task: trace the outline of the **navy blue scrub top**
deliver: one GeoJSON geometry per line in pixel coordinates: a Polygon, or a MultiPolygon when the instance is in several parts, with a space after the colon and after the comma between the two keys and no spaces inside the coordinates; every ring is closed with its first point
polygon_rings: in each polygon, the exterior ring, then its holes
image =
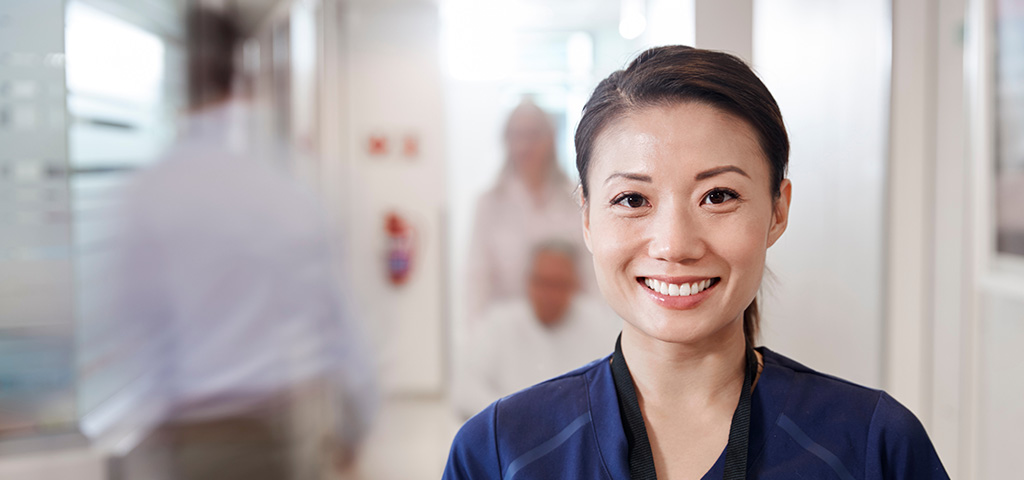
{"type": "MultiPolygon", "coordinates": [[[[810,369],[786,357],[761,347],[765,367],[753,392],[747,474],[748,479],[949,479],[921,423],[912,413],[883,391],[866,388],[810,369]]],[[[566,374],[500,399],[466,422],[454,439],[443,478],[449,480],[474,479],[629,479],[628,449],[608,356],[566,374]]],[[[722,479],[724,471],[724,450],[712,468],[702,478],[722,479]]]]}

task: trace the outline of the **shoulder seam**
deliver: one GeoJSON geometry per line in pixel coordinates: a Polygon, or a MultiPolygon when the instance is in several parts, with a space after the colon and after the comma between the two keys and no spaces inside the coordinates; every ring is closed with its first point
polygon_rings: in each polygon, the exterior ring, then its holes
{"type": "Polygon", "coordinates": [[[876,425],[876,421],[875,420],[880,406],[885,395],[884,391],[880,391],[870,419],[867,434],[865,438],[865,450],[863,470],[865,472],[869,471],[868,468],[868,461],[871,456],[868,449],[870,446],[876,425]]]}
{"type": "Polygon", "coordinates": [[[499,480],[503,474],[502,464],[500,458],[500,449],[498,446],[498,417],[499,411],[498,406],[504,398],[499,398],[493,405],[494,412],[492,424],[492,428],[493,442],[498,473],[499,480]]]}
{"type": "Polygon", "coordinates": [[[765,348],[771,354],[765,356],[765,360],[766,364],[770,363],[780,368],[784,368],[796,374],[804,374],[813,376],[821,379],[834,381],[839,383],[877,393],[882,391],[882,390],[862,385],[840,377],[818,371],[778,353],[772,350],[765,348]],[[793,368],[793,364],[802,368],[793,368]],[[785,362],[779,360],[782,358],[785,362]],[[769,362],[769,356],[771,361],[769,362]]]}
{"type": "MultiPolygon", "coordinates": [[[[592,421],[590,426],[595,442],[595,447],[601,460],[602,468],[605,472],[608,478],[613,478],[608,468],[608,465],[604,455],[596,429],[595,422],[592,421]]],[[[583,375],[583,378],[586,392],[587,408],[589,413],[593,414],[590,391],[590,382],[586,375],[583,375]]]]}
{"type": "Polygon", "coordinates": [[[598,359],[577,369],[544,381],[533,386],[538,386],[556,382],[563,380],[581,376],[585,377],[587,373],[591,371],[595,368],[595,364],[599,365],[599,361],[606,357],[602,357],[602,359],[598,359]]]}
{"type": "Polygon", "coordinates": [[[776,364],[778,367],[787,369],[798,375],[809,375],[821,379],[831,381],[859,389],[877,393],[882,392],[881,390],[863,385],[832,375],[809,369],[805,370],[797,370],[785,365],[776,364]]]}

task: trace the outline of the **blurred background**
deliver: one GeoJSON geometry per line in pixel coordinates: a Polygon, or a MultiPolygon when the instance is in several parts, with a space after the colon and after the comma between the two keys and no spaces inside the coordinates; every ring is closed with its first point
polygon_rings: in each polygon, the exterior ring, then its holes
{"type": "MultiPolygon", "coordinates": [[[[236,23],[240,40],[232,50],[232,96],[199,108],[190,100],[191,25],[184,0],[0,0],[0,479],[179,479],[175,443],[160,436],[171,411],[166,340],[201,342],[222,356],[193,368],[214,369],[243,359],[294,358],[323,350],[313,374],[288,373],[276,387],[290,396],[310,378],[334,378],[301,419],[285,407],[286,444],[310,443],[309,451],[329,450],[313,478],[412,479],[440,477],[451,440],[463,420],[486,402],[612,351],[617,321],[597,296],[571,195],[576,179],[572,136],[583,106],[596,83],[650,46],[679,43],[732,52],[750,63],[778,100],[790,133],[793,200],[789,230],[769,253],[762,344],[821,371],[888,391],[921,418],[952,478],[1015,478],[1017,435],[1024,423],[1024,224],[1024,4],[1019,0],[227,0],[198,2],[236,23]],[[148,313],[123,307],[173,290],[160,282],[144,295],[130,288],[172,275],[186,288],[221,271],[220,260],[242,249],[274,268],[224,281],[237,286],[265,276],[261,297],[293,299],[277,317],[237,314],[237,329],[180,335],[148,313]],[[249,148],[234,164],[214,172],[164,167],[197,156],[184,132],[209,131],[211,117],[229,141],[249,148]],[[222,237],[208,264],[186,275],[173,250],[214,229],[191,221],[209,214],[209,225],[256,225],[222,237]],[[247,331],[275,332],[280,342],[261,345],[247,331]],[[298,245],[318,256],[275,256],[298,245]],[[324,434],[316,424],[343,425],[324,434]]],[[[243,374],[224,373],[206,391],[248,398],[243,374]]],[[[242,312],[243,294],[216,284],[196,294],[242,312]]],[[[181,315],[188,295],[176,293],[159,315],[181,315]]]]}

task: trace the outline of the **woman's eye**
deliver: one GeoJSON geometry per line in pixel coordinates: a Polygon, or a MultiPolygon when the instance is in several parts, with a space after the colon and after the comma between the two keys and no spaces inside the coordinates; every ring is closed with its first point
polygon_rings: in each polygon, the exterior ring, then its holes
{"type": "Polygon", "coordinates": [[[618,197],[613,201],[613,205],[614,204],[622,205],[631,208],[639,208],[644,206],[647,204],[646,199],[642,196],[638,194],[625,194],[618,197]]]}
{"type": "Polygon", "coordinates": [[[703,198],[702,204],[707,204],[716,205],[724,203],[729,200],[737,198],[737,195],[732,192],[727,190],[718,189],[710,192],[703,198]]]}

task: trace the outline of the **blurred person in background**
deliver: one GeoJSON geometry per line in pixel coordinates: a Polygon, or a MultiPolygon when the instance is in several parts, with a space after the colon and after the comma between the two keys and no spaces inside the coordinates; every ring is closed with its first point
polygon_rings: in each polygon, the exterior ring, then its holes
{"type": "Polygon", "coordinates": [[[527,296],[493,304],[482,321],[470,336],[470,344],[455,402],[459,414],[467,418],[501,397],[580,366],[606,354],[608,345],[618,333],[618,320],[604,303],[579,292],[578,251],[573,244],[560,240],[551,240],[534,247],[526,284],[527,296]]]}
{"type": "Polygon", "coordinates": [[[123,244],[120,250],[119,319],[128,331],[144,327],[146,345],[139,347],[157,386],[149,402],[162,410],[157,439],[166,443],[171,457],[171,479],[320,479],[326,469],[347,467],[375,409],[375,383],[333,269],[325,224],[312,195],[275,170],[265,152],[246,140],[247,100],[233,91],[235,80],[234,58],[241,34],[233,19],[224,13],[193,5],[188,10],[187,39],[189,108],[181,137],[162,162],[138,175],[127,189],[123,207],[123,244]]]}
{"type": "MultiPolygon", "coordinates": [[[[530,248],[547,239],[557,238],[578,246],[583,251],[582,236],[577,224],[580,209],[572,197],[573,185],[557,165],[555,135],[555,129],[548,115],[530,100],[525,99],[512,111],[504,130],[507,157],[495,185],[478,200],[474,220],[468,262],[467,295],[468,299],[467,318],[472,329],[492,303],[524,297],[525,281],[530,262],[530,248]]],[[[595,292],[591,267],[585,262],[581,269],[581,283],[584,291],[595,292]]]]}

